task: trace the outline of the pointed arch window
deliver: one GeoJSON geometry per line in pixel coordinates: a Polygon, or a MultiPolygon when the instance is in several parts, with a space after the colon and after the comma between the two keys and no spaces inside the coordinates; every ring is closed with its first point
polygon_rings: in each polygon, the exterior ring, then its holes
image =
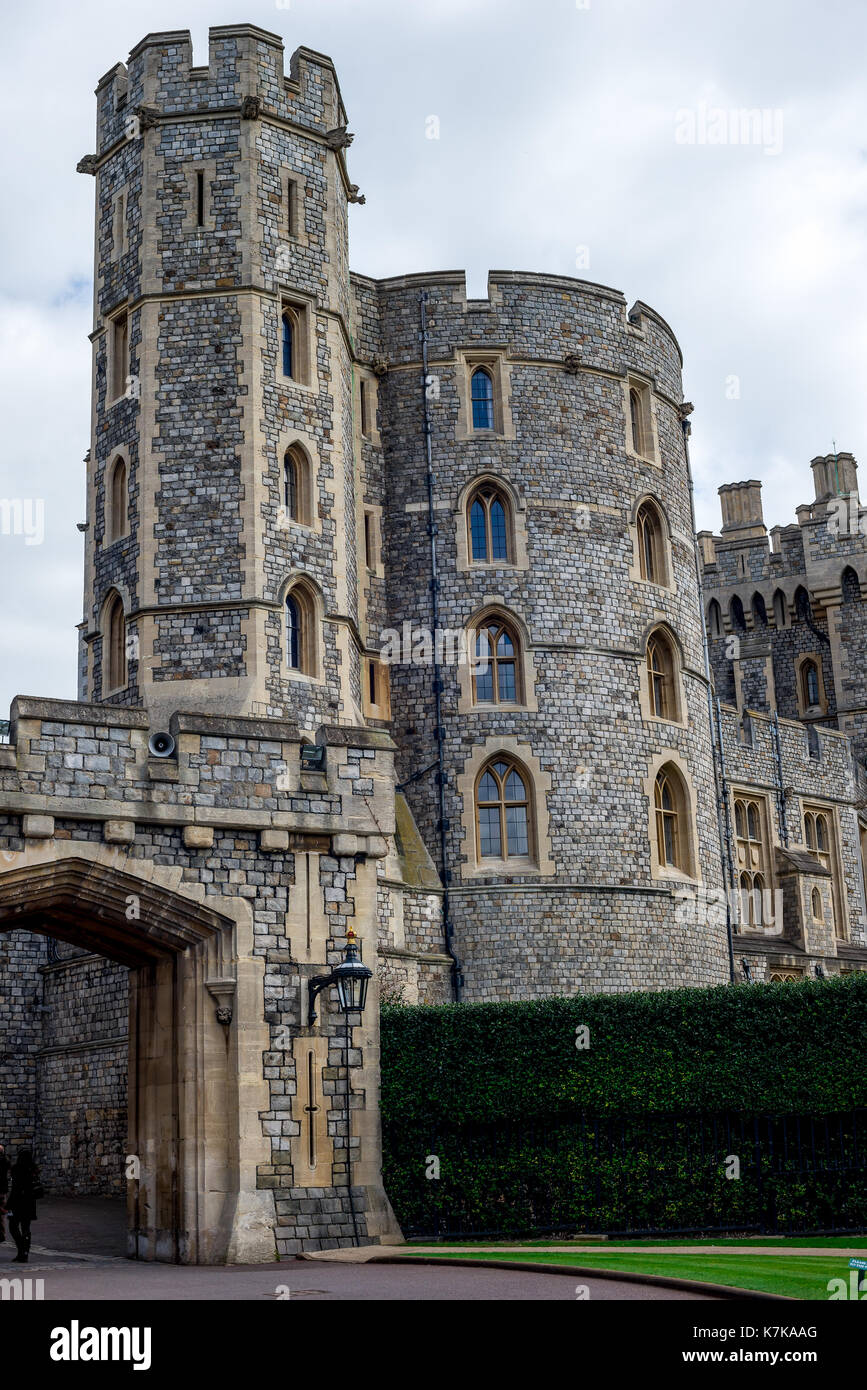
{"type": "Polygon", "coordinates": [[[752,601],[753,624],[756,629],[767,627],[768,623],[768,617],[764,598],[760,593],[756,592],[753,596],[752,601]]]}
{"type": "Polygon", "coordinates": [[[477,844],[479,859],[529,859],[533,851],[531,828],[529,779],[524,771],[513,759],[498,754],[482,768],[477,781],[475,797],[476,807],[477,844]]]}
{"type": "Polygon", "coordinates": [[[842,940],[846,939],[844,898],[840,883],[841,872],[839,859],[837,835],[832,813],[817,807],[805,807],[803,815],[804,841],[810,851],[819,861],[830,877],[831,905],[835,936],[842,940]]]}
{"type": "Polygon", "coordinates": [[[641,504],[636,515],[638,542],[639,573],[643,580],[662,585],[667,583],[666,549],[664,524],[659,510],[653,502],[647,500],[641,504]]]}
{"type": "Polygon", "coordinates": [[[824,913],[821,892],[817,887],[813,887],[811,895],[811,905],[812,915],[815,920],[820,921],[824,921],[824,913]]]}
{"type": "Polygon", "coordinates": [[[282,317],[282,369],[284,377],[293,378],[296,359],[296,323],[293,311],[288,307],[283,310],[282,317]]]}
{"type": "Polygon", "coordinates": [[[710,603],[708,609],[708,627],[711,638],[719,638],[722,634],[723,627],[722,622],[722,613],[720,605],[718,601],[714,599],[710,603]]]}
{"type": "Polygon", "coordinates": [[[633,448],[636,453],[643,454],[644,450],[643,425],[641,396],[637,388],[633,387],[629,390],[630,417],[632,433],[633,448]]]}
{"type": "Polygon", "coordinates": [[[684,783],[677,769],[671,764],[666,764],[657,774],[654,786],[654,802],[656,821],[657,855],[660,867],[674,869],[687,874],[691,873],[688,824],[688,802],[684,783]]]}
{"type": "Polygon", "coordinates": [[[778,589],[774,592],[773,605],[774,619],[776,630],[782,630],[787,626],[788,606],[786,596],[783,591],[778,589]]]}
{"type": "Polygon", "coordinates": [[[489,617],[475,629],[473,637],[473,667],[472,680],[474,705],[520,704],[523,699],[521,676],[521,648],[520,639],[514,626],[506,620],[495,615],[489,617]]]}
{"type": "Polygon", "coordinates": [[[104,680],[105,694],[124,689],[127,683],[126,638],[126,627],[123,603],[119,595],[115,592],[106,606],[103,644],[104,680]]]}
{"type": "Polygon", "coordinates": [[[285,519],[307,526],[312,525],[312,472],[310,462],[304,450],[299,445],[293,445],[285,451],[283,463],[283,514],[285,519]]]}
{"type": "Polygon", "coordinates": [[[318,657],[317,606],[312,593],[304,581],[294,583],[287,593],[284,601],[285,651],[285,662],[290,671],[315,677],[317,671],[318,657]]]}
{"type": "Polygon", "coordinates": [[[286,657],[289,668],[293,670],[301,670],[302,625],[300,608],[297,599],[290,593],[286,599],[286,657]]]}
{"type": "Polygon", "coordinates": [[[658,629],[648,637],[646,652],[650,713],[655,718],[675,722],[679,716],[679,703],[677,697],[677,664],[673,642],[664,630],[658,629]]]}
{"type": "Polygon", "coordinates": [[[505,496],[501,490],[492,485],[484,484],[471,494],[468,505],[468,524],[471,560],[475,563],[510,563],[512,551],[511,524],[511,509],[505,496]]]}
{"type": "Polygon", "coordinates": [[[766,835],[767,805],[762,799],[741,795],[735,799],[735,819],[736,843],[741,899],[741,922],[750,927],[768,925],[771,914],[770,906],[766,911],[765,892],[770,879],[770,857],[766,835]]]}
{"type": "Polygon", "coordinates": [[[818,707],[820,703],[820,687],[818,667],[816,661],[808,660],[803,663],[801,670],[802,693],[805,707],[810,708],[818,707]]]}
{"type": "Polygon", "coordinates": [[[115,460],[110,476],[108,507],[109,514],[107,528],[109,545],[127,534],[127,506],[128,498],[126,462],[122,456],[115,460]]]}
{"type": "Polygon", "coordinates": [[[494,428],[494,400],[493,381],[490,373],[485,367],[478,367],[473,371],[471,381],[471,392],[473,423],[473,428],[489,430],[494,428]]]}

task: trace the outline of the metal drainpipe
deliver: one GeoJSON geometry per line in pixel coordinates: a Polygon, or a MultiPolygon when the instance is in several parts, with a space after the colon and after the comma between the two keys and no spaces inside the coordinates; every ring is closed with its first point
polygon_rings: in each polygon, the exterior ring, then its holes
{"type": "Polygon", "coordinates": [[[442,697],[443,685],[437,645],[437,636],[439,632],[439,585],[434,498],[434,479],[432,457],[432,436],[428,400],[428,337],[426,313],[428,294],[424,291],[419,295],[420,315],[420,336],[422,348],[422,383],[423,427],[426,457],[428,509],[428,533],[430,542],[431,604],[433,647],[433,686],[435,709],[440,856],[440,870],[443,888],[443,923],[445,948],[452,961],[452,977],[455,1002],[460,1002],[462,974],[459,960],[453,949],[453,930],[450,914],[447,833],[448,823],[446,818],[444,732],[442,716],[442,697]]]}
{"type": "Polygon", "coordinates": [[[771,724],[773,729],[777,778],[778,808],[781,836],[784,846],[788,849],[789,841],[782,757],[778,714],[776,710],[772,714],[771,724]]]}
{"type": "MultiPolygon", "coordinates": [[[[721,797],[727,823],[728,819],[728,802],[725,790],[725,778],[721,732],[719,728],[719,765],[717,757],[717,734],[715,730],[709,647],[704,606],[703,585],[695,516],[694,485],[688,442],[691,427],[687,416],[682,415],[681,422],[685,459],[688,479],[691,523],[693,539],[694,557],[702,636],[703,657],[707,696],[709,728],[712,748],[721,872],[725,884],[727,878],[726,863],[728,858],[729,879],[733,873],[730,840],[727,847],[720,810],[721,797]]],[[[726,927],[729,962],[730,983],[735,983],[731,907],[731,894],[726,892],[726,927]]]]}

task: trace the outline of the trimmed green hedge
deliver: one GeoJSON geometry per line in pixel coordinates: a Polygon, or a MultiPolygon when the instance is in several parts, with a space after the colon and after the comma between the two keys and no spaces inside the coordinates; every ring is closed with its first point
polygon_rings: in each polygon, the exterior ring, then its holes
{"type": "Polygon", "coordinates": [[[382,1019],[382,1092],[385,1181],[400,1221],[410,1231],[512,1232],[544,1228],[598,1230],[758,1227],[765,1230],[853,1228],[867,1222],[867,1183],[861,1173],[865,1120],[850,1113],[867,1103],[867,973],[825,981],[550,999],[533,1003],[384,1008],[382,1019]],[[727,1153],[742,1154],[742,1180],[726,1181],[722,1169],[727,1153]],[[424,1159],[437,1153],[441,1177],[427,1178],[424,1159]],[[589,1028],[589,1049],[575,1049],[577,1028],[589,1028]]]}
{"type": "Polygon", "coordinates": [[[457,1005],[438,1007],[387,1006],[382,1011],[382,1103],[387,1126],[539,1118],[573,1109],[597,1115],[681,1111],[837,1111],[867,1104],[867,972],[826,981],[555,998],[530,1003],[457,1005]],[[582,1024],[590,1029],[590,1049],[576,1050],[576,1028],[582,1024]]]}

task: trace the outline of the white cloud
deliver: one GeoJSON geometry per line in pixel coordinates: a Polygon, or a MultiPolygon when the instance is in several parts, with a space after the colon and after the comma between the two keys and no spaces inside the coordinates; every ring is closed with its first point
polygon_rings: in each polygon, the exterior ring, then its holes
{"type": "Polygon", "coordinates": [[[586,10],[567,0],[448,0],[408,5],[397,0],[293,0],[289,8],[263,3],[244,11],[232,0],[156,0],[148,5],[91,0],[65,7],[37,0],[5,15],[0,106],[8,136],[1,155],[9,215],[0,227],[0,381],[5,419],[0,494],[46,497],[46,541],[36,548],[0,536],[5,632],[15,655],[4,660],[0,712],[16,690],[68,694],[74,682],[74,661],[60,637],[79,619],[83,454],[88,444],[93,183],[74,172],[76,160],[93,148],[95,83],[145,32],[190,26],[198,64],[207,60],[207,25],[248,19],[285,35],[287,55],[300,43],[333,56],[356,137],[349,164],[369,203],[352,214],[352,266],[370,275],[466,267],[472,295],[483,294],[488,267],[549,271],[599,280],[654,305],[674,328],[685,354],[685,394],[696,403],[692,444],[699,525],[719,528],[717,486],[743,477],[763,478],[768,523],[792,521],[796,504],[812,497],[809,459],[832,448],[863,450],[859,369],[866,347],[867,97],[862,75],[867,13],[858,0],[839,0],[828,18],[809,0],[729,0],[724,6],[676,0],[593,0],[586,10]],[[674,139],[677,111],[702,103],[783,111],[783,150],[772,157],[753,147],[681,146],[674,139]],[[425,118],[440,116],[441,139],[425,140],[425,118]],[[575,247],[590,246],[590,269],[575,267],[575,247]],[[726,392],[731,377],[739,378],[739,397],[726,392]]]}

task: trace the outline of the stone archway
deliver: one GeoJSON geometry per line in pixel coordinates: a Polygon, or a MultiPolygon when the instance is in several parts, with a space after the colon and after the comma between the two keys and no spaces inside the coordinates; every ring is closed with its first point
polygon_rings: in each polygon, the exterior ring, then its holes
{"type": "Polygon", "coordinates": [[[200,1264],[265,1261],[275,1258],[273,1197],[256,1187],[257,1164],[268,1159],[259,1114],[269,1106],[262,1074],[262,1053],[268,1048],[268,1029],[263,1016],[262,963],[252,955],[252,931],[247,904],[220,899],[220,913],[205,905],[201,885],[183,891],[179,872],[124,856],[122,869],[110,850],[65,842],[60,857],[37,850],[10,855],[11,867],[0,875],[0,932],[21,929],[81,946],[127,966],[130,971],[128,1153],[139,1176],[128,1181],[129,1255],[138,1259],[200,1264]]]}

